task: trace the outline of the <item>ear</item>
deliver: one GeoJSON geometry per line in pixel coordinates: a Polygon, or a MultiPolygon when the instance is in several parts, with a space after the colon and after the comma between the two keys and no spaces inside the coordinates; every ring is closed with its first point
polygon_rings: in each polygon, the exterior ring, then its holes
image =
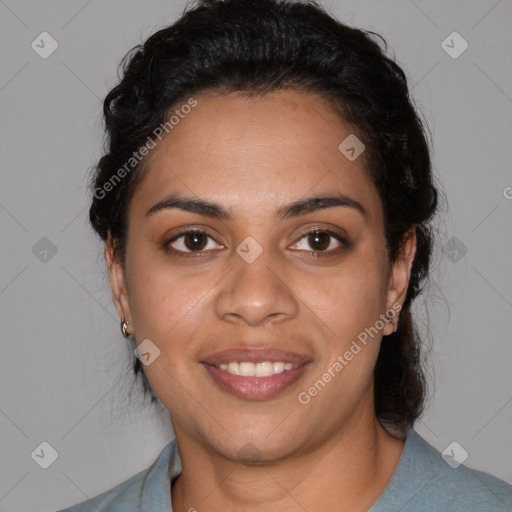
{"type": "Polygon", "coordinates": [[[390,270],[389,282],[387,296],[387,306],[386,311],[391,310],[395,312],[394,321],[387,322],[382,335],[390,334],[395,331],[393,322],[398,320],[400,310],[398,309],[397,304],[401,308],[405,300],[410,279],[412,266],[416,252],[416,230],[414,225],[405,235],[398,255],[390,270]]]}
{"type": "MultiPolygon", "coordinates": [[[[111,232],[109,229],[107,240],[105,246],[105,258],[108,269],[113,301],[120,318],[128,321],[130,326],[132,326],[132,321],[129,304],[127,287],[122,263],[115,254],[115,244],[112,238],[111,232]]],[[[127,332],[130,334],[134,331],[128,327],[127,332]]]]}

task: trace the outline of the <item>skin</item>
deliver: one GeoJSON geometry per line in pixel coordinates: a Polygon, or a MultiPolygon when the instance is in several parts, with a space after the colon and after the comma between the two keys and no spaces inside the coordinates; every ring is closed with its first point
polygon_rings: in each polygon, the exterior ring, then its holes
{"type": "MultiPolygon", "coordinates": [[[[374,411],[373,370],[383,336],[394,331],[390,322],[305,406],[298,401],[298,393],[305,391],[344,353],[363,330],[373,325],[395,303],[404,304],[416,247],[415,228],[411,229],[399,258],[391,265],[386,252],[382,207],[379,195],[368,177],[363,156],[351,162],[337,148],[353,130],[316,95],[291,91],[281,91],[250,98],[238,94],[197,96],[198,105],[147,155],[147,172],[130,202],[125,266],[116,258],[110,236],[105,251],[115,305],[120,316],[130,321],[128,332],[135,334],[138,343],[149,337],[161,353],[145,370],[152,387],[171,415],[182,462],[182,473],[172,484],[172,510],[249,511],[295,511],[314,510],[368,511],[391,479],[405,442],[389,435],[377,422],[374,411]],[[264,400],[247,400],[220,390],[199,362],[206,354],[232,347],[275,347],[308,355],[311,365],[299,380],[276,397],[264,400]],[[283,220],[276,213],[285,204],[314,195],[331,195],[338,192],[357,200],[366,209],[366,217],[353,208],[336,206],[283,220]],[[212,201],[231,211],[234,220],[221,220],[171,208],[146,216],[148,209],[171,193],[212,201]],[[185,228],[201,229],[213,238],[204,238],[201,255],[180,257],[165,251],[164,243],[185,228]],[[249,235],[264,249],[256,260],[249,264],[236,253],[236,247],[249,235]],[[305,234],[313,228],[326,229],[348,236],[349,248],[329,236],[320,245],[305,234]],[[253,444],[254,460],[246,464],[238,451],[253,444]]],[[[182,237],[170,245],[177,250],[194,250],[189,237],[182,237]]]]}

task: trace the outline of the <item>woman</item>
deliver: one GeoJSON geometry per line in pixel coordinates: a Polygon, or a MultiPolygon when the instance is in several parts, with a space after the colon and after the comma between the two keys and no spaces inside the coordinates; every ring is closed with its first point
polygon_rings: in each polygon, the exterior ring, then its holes
{"type": "Polygon", "coordinates": [[[103,241],[113,297],[124,335],[137,345],[134,372],[141,375],[146,391],[168,409],[177,439],[168,444],[151,467],[101,495],[66,511],[335,511],[511,510],[512,487],[499,479],[446,461],[411,428],[423,410],[426,383],[420,361],[420,340],[410,310],[428,273],[433,241],[431,223],[439,205],[424,128],[410,100],[404,72],[384,54],[375,35],[343,25],[313,3],[235,0],[205,0],[169,27],[154,34],[125,60],[122,80],[105,98],[104,109],[109,145],[95,172],[90,220],[103,241]]]}

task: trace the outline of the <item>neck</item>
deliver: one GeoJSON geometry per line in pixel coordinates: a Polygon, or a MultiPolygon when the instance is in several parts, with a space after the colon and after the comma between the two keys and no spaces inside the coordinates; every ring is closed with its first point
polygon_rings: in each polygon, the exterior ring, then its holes
{"type": "Polygon", "coordinates": [[[311,447],[309,451],[282,461],[259,465],[246,465],[225,458],[216,452],[212,453],[203,446],[184,435],[180,428],[175,428],[182,464],[182,474],[173,482],[172,491],[173,511],[205,510],[218,511],[244,510],[250,512],[267,511],[270,503],[275,512],[283,511],[290,512],[309,510],[366,511],[375,503],[393,475],[404,446],[404,441],[391,437],[372,415],[369,420],[354,421],[352,425],[337,431],[323,445],[311,447]]]}

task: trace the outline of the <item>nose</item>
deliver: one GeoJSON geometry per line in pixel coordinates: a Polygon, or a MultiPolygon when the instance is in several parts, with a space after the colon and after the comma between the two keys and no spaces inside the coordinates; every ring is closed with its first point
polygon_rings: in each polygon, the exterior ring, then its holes
{"type": "Polygon", "coordinates": [[[215,302],[216,314],[222,320],[232,322],[242,322],[252,326],[294,318],[298,314],[299,303],[293,292],[293,284],[289,273],[283,272],[284,262],[279,264],[272,257],[270,250],[264,249],[260,255],[252,262],[248,262],[237,253],[233,253],[233,270],[219,292],[215,302]]]}

